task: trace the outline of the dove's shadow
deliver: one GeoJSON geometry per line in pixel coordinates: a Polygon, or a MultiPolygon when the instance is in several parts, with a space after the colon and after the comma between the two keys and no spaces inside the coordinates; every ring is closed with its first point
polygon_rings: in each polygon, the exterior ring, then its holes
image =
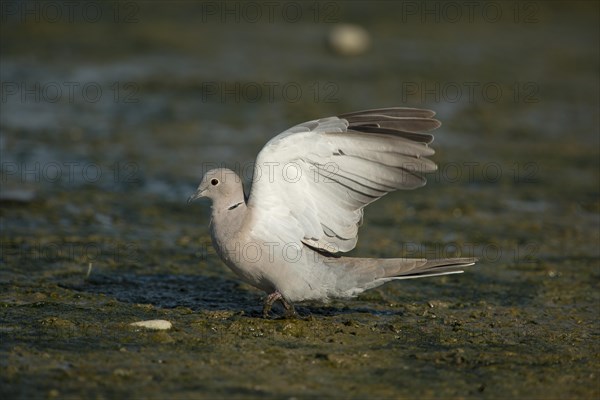
{"type": "Polygon", "coordinates": [[[252,293],[241,288],[238,282],[224,278],[199,275],[156,274],[142,275],[130,273],[124,274],[94,274],[83,283],[75,285],[62,285],[71,289],[91,293],[107,295],[122,302],[129,303],[151,304],[158,307],[165,308],[186,307],[195,311],[208,310],[219,310],[260,312],[261,299],[258,293],[252,293]]]}
{"type": "MultiPolygon", "coordinates": [[[[194,311],[211,311],[224,310],[236,312],[242,312],[246,315],[258,317],[262,315],[262,303],[265,296],[260,292],[247,290],[237,281],[219,277],[198,275],[157,274],[141,275],[132,273],[116,274],[95,273],[82,283],[72,284],[60,284],[64,287],[83,292],[106,295],[124,303],[149,304],[162,308],[186,307],[194,311]]],[[[329,315],[353,313],[377,313],[377,311],[368,309],[329,304],[325,305],[306,303],[298,304],[296,308],[300,315],[329,315]]],[[[276,305],[273,312],[278,315],[281,310],[276,305]]]]}

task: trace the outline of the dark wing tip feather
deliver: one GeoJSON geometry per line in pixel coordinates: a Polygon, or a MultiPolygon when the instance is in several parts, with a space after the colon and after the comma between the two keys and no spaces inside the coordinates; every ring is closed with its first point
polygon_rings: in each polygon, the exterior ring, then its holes
{"type": "Polygon", "coordinates": [[[442,124],[437,120],[432,118],[436,113],[432,111],[423,109],[407,108],[394,107],[396,108],[388,108],[368,110],[343,114],[338,117],[348,121],[348,129],[365,133],[373,133],[386,134],[398,136],[414,141],[428,144],[433,141],[433,135],[425,133],[438,128],[442,124]]]}
{"type": "Polygon", "coordinates": [[[387,108],[383,108],[364,110],[342,114],[337,117],[348,119],[348,117],[352,117],[364,115],[383,115],[391,117],[397,117],[404,118],[409,117],[428,118],[432,118],[436,114],[433,110],[424,109],[401,107],[391,107],[387,108]]]}

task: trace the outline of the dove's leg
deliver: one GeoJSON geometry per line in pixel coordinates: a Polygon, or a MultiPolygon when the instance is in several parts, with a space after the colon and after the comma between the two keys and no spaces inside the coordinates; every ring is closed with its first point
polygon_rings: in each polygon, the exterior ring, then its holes
{"type": "Polygon", "coordinates": [[[263,311],[263,317],[266,318],[268,317],[268,314],[271,309],[273,304],[277,301],[281,302],[285,310],[285,317],[292,317],[297,315],[292,304],[287,302],[279,291],[275,291],[267,296],[264,304],[263,311]]]}

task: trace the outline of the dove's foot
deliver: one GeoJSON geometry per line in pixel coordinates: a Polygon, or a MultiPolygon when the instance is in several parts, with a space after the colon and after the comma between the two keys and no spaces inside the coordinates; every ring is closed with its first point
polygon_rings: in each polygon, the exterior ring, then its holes
{"type": "Polygon", "coordinates": [[[263,308],[263,318],[268,318],[268,316],[273,304],[277,301],[281,302],[285,310],[285,318],[292,318],[298,316],[294,309],[293,305],[287,302],[279,291],[275,291],[267,296],[263,308]]]}

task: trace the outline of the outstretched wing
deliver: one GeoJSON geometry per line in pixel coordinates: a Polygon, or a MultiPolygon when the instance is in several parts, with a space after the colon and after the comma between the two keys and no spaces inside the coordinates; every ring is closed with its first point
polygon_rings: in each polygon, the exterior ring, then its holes
{"type": "Polygon", "coordinates": [[[364,207],[388,193],[400,189],[414,189],[427,183],[422,173],[436,171],[436,165],[425,157],[435,153],[428,145],[434,139],[428,132],[440,126],[440,122],[432,118],[436,114],[429,110],[406,108],[386,108],[356,112],[302,123],[287,130],[270,140],[258,155],[254,170],[254,176],[248,204],[252,230],[267,233],[283,243],[301,243],[332,253],[349,251],[355,247],[364,207]]]}

